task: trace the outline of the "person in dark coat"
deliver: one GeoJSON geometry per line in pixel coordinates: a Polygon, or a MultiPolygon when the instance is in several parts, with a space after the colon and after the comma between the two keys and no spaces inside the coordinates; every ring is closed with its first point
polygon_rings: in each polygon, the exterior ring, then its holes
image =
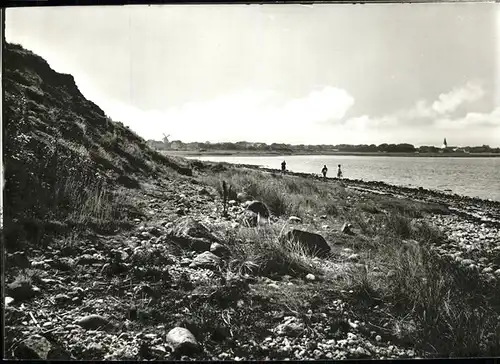
{"type": "Polygon", "coordinates": [[[323,169],[321,170],[321,174],[322,173],[324,178],[326,178],[326,176],[328,169],[326,165],[324,165],[323,169]]]}
{"type": "Polygon", "coordinates": [[[286,163],[284,160],[281,164],[281,170],[283,174],[286,170],[286,163]]]}
{"type": "Polygon", "coordinates": [[[340,180],[342,177],[341,165],[339,163],[338,167],[337,176],[340,180]]]}

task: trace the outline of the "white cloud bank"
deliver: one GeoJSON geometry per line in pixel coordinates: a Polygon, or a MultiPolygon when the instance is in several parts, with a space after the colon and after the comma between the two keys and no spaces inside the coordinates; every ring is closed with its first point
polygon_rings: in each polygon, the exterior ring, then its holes
{"type": "Polygon", "coordinates": [[[432,109],[439,114],[444,114],[455,111],[459,106],[466,102],[473,102],[483,97],[485,93],[481,86],[479,84],[469,83],[463,87],[457,88],[447,93],[439,95],[438,100],[434,101],[432,105],[432,109]]]}
{"type": "Polygon", "coordinates": [[[481,144],[500,145],[500,105],[489,113],[469,112],[461,116],[451,116],[463,105],[470,104],[484,97],[485,93],[480,84],[470,82],[465,85],[439,95],[435,101],[420,100],[408,109],[402,109],[383,116],[374,116],[364,115],[348,119],[341,125],[340,130],[347,136],[349,131],[356,131],[359,136],[349,143],[373,143],[377,144],[383,142],[408,142],[416,144],[431,144],[438,145],[444,136],[448,136],[455,144],[466,145],[481,144]]]}
{"type": "Polygon", "coordinates": [[[222,96],[209,101],[187,103],[177,108],[173,108],[162,111],[144,111],[121,103],[101,101],[97,103],[115,120],[123,122],[146,139],[161,139],[163,133],[171,134],[171,139],[179,139],[183,141],[200,141],[249,140],[271,142],[290,140],[307,143],[307,140],[314,140],[314,134],[320,133],[318,124],[333,121],[341,120],[354,103],[354,99],[347,91],[330,86],[314,90],[304,97],[288,100],[275,91],[260,91],[246,90],[234,94],[222,96]]]}

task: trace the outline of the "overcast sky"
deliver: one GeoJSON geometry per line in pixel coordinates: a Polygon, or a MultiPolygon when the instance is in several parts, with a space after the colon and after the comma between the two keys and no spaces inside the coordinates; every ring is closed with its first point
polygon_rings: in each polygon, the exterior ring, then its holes
{"type": "Polygon", "coordinates": [[[7,9],[6,14],[6,41],[18,43],[44,57],[55,71],[73,74],[81,92],[97,104],[116,121],[122,121],[146,139],[162,139],[162,133],[170,134],[170,140],[195,141],[252,141],[314,144],[403,143],[440,145],[445,136],[449,145],[481,145],[500,146],[500,5],[493,3],[364,4],[264,5],[193,5],[31,8],[7,9]]]}

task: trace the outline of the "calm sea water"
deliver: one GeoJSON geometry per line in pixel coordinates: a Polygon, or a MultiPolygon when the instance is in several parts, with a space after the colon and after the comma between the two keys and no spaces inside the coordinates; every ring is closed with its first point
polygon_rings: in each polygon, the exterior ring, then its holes
{"type": "Polygon", "coordinates": [[[462,195],[500,201],[500,158],[420,157],[353,156],[309,155],[307,156],[210,156],[192,157],[195,159],[257,165],[279,169],[282,161],[286,161],[288,170],[296,172],[315,173],[320,174],[322,168],[325,163],[329,170],[327,176],[336,177],[337,165],[341,163],[344,178],[361,179],[365,181],[383,181],[390,184],[413,187],[421,187],[456,193],[462,195]]]}

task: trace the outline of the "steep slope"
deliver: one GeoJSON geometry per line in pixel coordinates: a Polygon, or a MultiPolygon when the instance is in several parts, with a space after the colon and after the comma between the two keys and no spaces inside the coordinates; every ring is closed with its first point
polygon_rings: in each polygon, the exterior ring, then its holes
{"type": "MultiPolygon", "coordinates": [[[[5,187],[4,218],[6,231],[10,231],[14,225],[25,222],[57,220],[62,221],[86,204],[88,210],[94,209],[113,199],[112,192],[117,184],[131,188],[138,187],[141,179],[166,174],[192,174],[189,166],[184,162],[163,156],[149,148],[144,140],[120,123],[114,122],[96,105],[84,97],[78,89],[72,76],[55,72],[44,59],[18,45],[5,43],[4,54],[4,143],[5,187]]],[[[80,211],[80,215],[93,215],[88,211],[80,211]]],[[[88,223],[89,219],[80,219],[80,223],[88,223]]],[[[115,218],[112,211],[107,215],[111,219],[115,218]]],[[[102,217],[101,210],[94,217],[102,217]]]]}

